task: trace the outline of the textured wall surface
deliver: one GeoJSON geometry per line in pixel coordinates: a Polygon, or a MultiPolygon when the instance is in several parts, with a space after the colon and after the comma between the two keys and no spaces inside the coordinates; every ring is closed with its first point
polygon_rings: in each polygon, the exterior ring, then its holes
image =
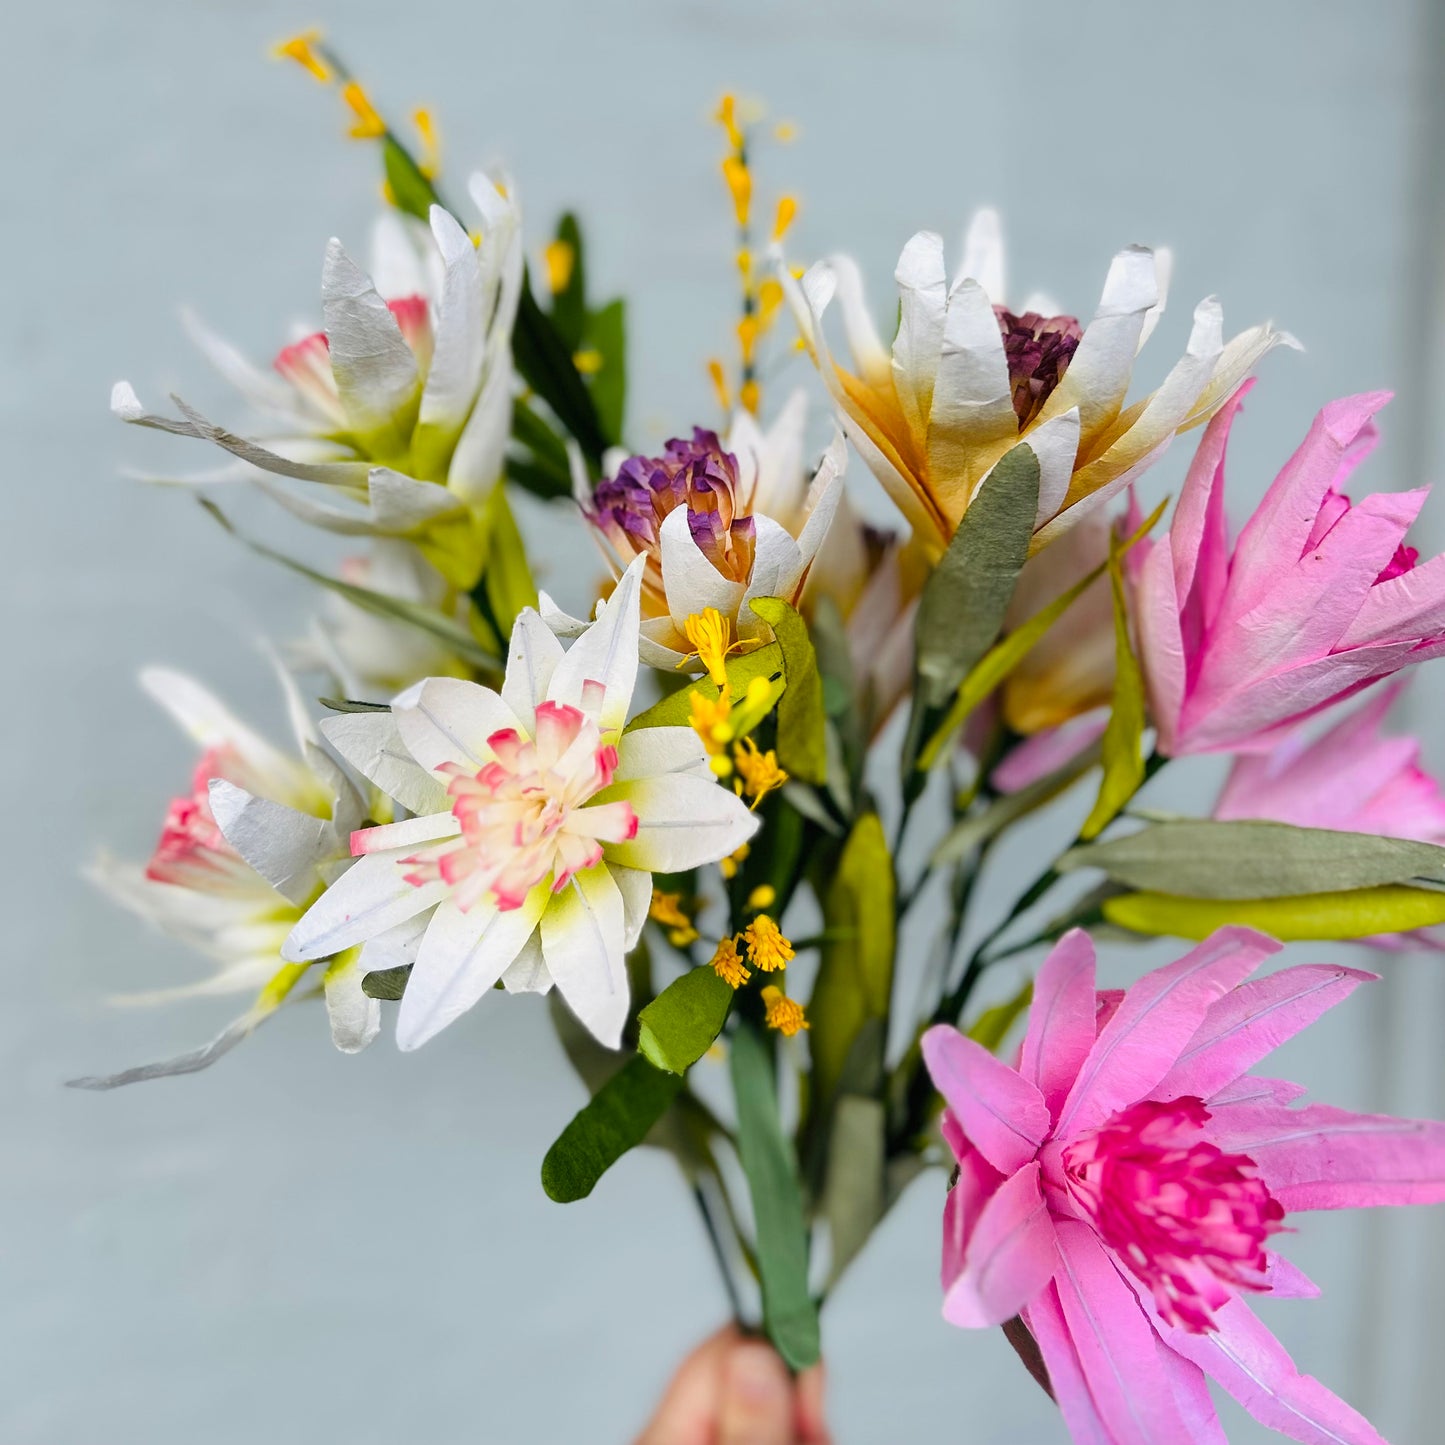
{"type": "MultiPolygon", "coordinates": [[[[174,321],[183,300],[258,355],[276,349],[291,318],[315,312],[322,245],[333,232],[361,246],[375,202],[374,157],[341,141],[336,99],[264,59],[265,43],[317,17],[394,112],[425,99],[441,113],[451,168],[502,159],[519,180],[536,235],[564,203],[587,217],[598,286],[632,291],[632,436],[647,443],[714,416],[701,362],[727,343],[733,306],[729,229],[707,114],[725,86],[766,97],[801,126],[799,143],[765,158],[765,180],[802,194],[796,254],[852,249],[883,313],[898,248],[923,225],[954,235],[978,202],[1004,208],[1014,276],[1088,315],[1113,250],[1134,239],[1177,248],[1173,304],[1143,364],[1153,382],[1183,342],[1193,301],[1217,292],[1233,328],[1272,315],[1310,349],[1271,358],[1231,454],[1233,505],[1247,505],[1329,397],[1384,384],[1401,389],[1369,480],[1388,489],[1445,464],[1431,335],[1442,332],[1431,155],[1441,79],[1433,6],[1325,3],[878,3],[415,0],[413,4],[63,0],[8,15],[0,139],[7,321],[3,333],[7,666],[4,1006],[1,1010],[0,1439],[18,1445],[176,1445],[624,1442],[677,1357],[725,1308],[687,1197],[663,1157],[632,1157],[583,1206],[551,1206],[536,1183],[541,1152],[582,1098],[534,1000],[481,1009],[419,1054],[335,1055],[319,1008],[291,1009],[209,1074],[96,1097],[62,1090],[63,1078],[168,1053],[209,1036],[229,1005],[112,1008],[110,995],[186,981],[195,961],[108,907],[77,875],[96,847],[143,855],[191,757],[132,682],[138,665],[160,659],[194,670],[267,725],[280,714],[256,634],[295,634],[313,601],[300,585],[230,544],[185,495],[120,479],[118,466],[208,460],[123,429],[105,413],[109,383],[126,375],[149,401],[176,385],[198,404],[224,406],[174,321]]],[[[938,1320],[935,1263],[941,1176],[913,1188],[824,1318],[840,1441],[1058,1442],[1063,1429],[997,1337],[964,1337],[938,1320]]],[[[1434,1438],[1424,1377],[1445,1321],[1421,1274],[1440,1267],[1439,1210],[1397,1230],[1346,1219],[1309,1219],[1293,1253],[1327,1297],[1264,1310],[1299,1358],[1407,1442],[1434,1438]]],[[[1439,1111],[1437,961],[1402,958],[1382,986],[1287,1050],[1280,1064],[1342,1105],[1439,1111]]],[[[552,568],[563,597],[581,590],[566,560],[593,566],[575,535],[552,568]]],[[[300,534],[261,506],[236,502],[255,528],[296,545],[300,534]]],[[[1169,795],[1177,803],[1208,798],[1207,766],[1169,795]]],[[[1017,854],[995,876],[1001,899],[1027,877],[1017,854]]],[[[1141,956],[1112,951],[1106,968],[1126,980],[1141,956]]]]}

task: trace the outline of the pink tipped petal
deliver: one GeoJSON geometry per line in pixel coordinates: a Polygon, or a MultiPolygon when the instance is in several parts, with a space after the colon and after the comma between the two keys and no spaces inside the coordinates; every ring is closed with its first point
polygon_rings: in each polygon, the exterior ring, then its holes
{"type": "Polygon", "coordinates": [[[1435,635],[1445,630],[1445,554],[1372,586],[1358,613],[1339,642],[1342,648],[1435,635]]]}
{"type": "Polygon", "coordinates": [[[1313,1103],[1301,1109],[1283,1109],[1272,1105],[1244,1106],[1216,1111],[1209,1133],[1224,1149],[1248,1155],[1257,1165],[1262,1179],[1287,1211],[1445,1202],[1445,1123],[1361,1114],[1313,1103]]]}
{"type": "Polygon", "coordinates": [[[1068,932],[1049,953],[1037,976],[1019,1068],[1023,1077],[1038,1088],[1055,1118],[1096,1038],[1095,955],[1092,940],[1081,928],[1068,932]]]}
{"type": "Polygon", "coordinates": [[[962,1266],[946,1294],[943,1307],[944,1319],[963,1328],[987,1328],[1000,1325],[1015,1315],[1047,1285],[1057,1266],[1054,1228],[1040,1189],[1038,1162],[1031,1162],[1006,1181],[986,1203],[969,1237],[962,1266]]]}
{"type": "Polygon", "coordinates": [[[1052,1283],[1021,1313],[1021,1317],[1036,1341],[1048,1372],[1051,1387],[1074,1445],[1116,1445],[1116,1440],[1102,1419],[1084,1374],[1084,1369],[1063,1313],[1056,1283],[1052,1283]]]}
{"type": "Polygon", "coordinates": [[[450,811],[407,819],[401,822],[360,829],[350,834],[350,852],[356,857],[391,849],[412,849],[418,844],[456,835],[459,830],[456,818],[450,811]]]}
{"type": "Polygon", "coordinates": [[[1156,1322],[1166,1344],[1199,1366],[1262,1424],[1306,1445],[1386,1445],[1385,1441],[1361,1415],[1310,1376],[1300,1374],[1284,1348],[1241,1299],[1234,1299],[1219,1312],[1217,1330],[1201,1335],[1156,1322]]]}
{"type": "Polygon", "coordinates": [[[1208,1099],[1246,1073],[1255,1063],[1351,994],[1358,985],[1377,977],[1363,971],[1332,965],[1303,965],[1240,985],[1215,1004],[1188,1045],[1152,1095],[1158,1099],[1172,1099],[1186,1094],[1208,1099]]]}
{"type": "Polygon", "coordinates": [[[1169,1375],[1159,1363],[1154,1330],[1134,1294],[1089,1226],[1062,1220],[1056,1229],[1062,1265],[1055,1277],[1065,1324],[1075,1346],[1091,1396],[1108,1429],[1111,1445],[1174,1445],[1192,1438],[1177,1402],[1169,1375]]]}
{"type": "Polygon", "coordinates": [[[948,1025],[937,1025],[926,1032],[922,1044],[924,1058],[934,1083],[950,1106],[971,1143],[1003,1174],[1012,1175],[1032,1159],[1050,1130],[1050,1112],[1037,1088],[979,1044],[948,1025]]]}
{"type": "Polygon", "coordinates": [[[282,948],[283,958],[296,962],[325,958],[391,929],[438,903],[448,892],[443,882],[431,882],[418,887],[407,881],[402,850],[362,857],[322,894],[290,932],[282,948]]]}
{"type": "Polygon", "coordinates": [[[475,772],[493,757],[486,740],[500,730],[521,730],[519,722],[497,693],[472,682],[454,678],[427,678],[397,697],[392,704],[396,724],[406,748],[423,768],[434,771],[449,762],[475,772]]]}
{"type": "Polygon", "coordinates": [[[1230,431],[1244,400],[1255,384],[1254,377],[1245,381],[1208,424],[1182,487],[1165,549],[1173,565],[1175,587],[1182,606],[1188,604],[1205,626],[1212,621],[1228,576],[1227,527],[1223,505],[1224,467],[1230,431]]]}
{"type": "Polygon", "coordinates": [[[1005,1181],[1005,1177],[992,1167],[968,1141],[952,1112],[945,1108],[941,1122],[943,1132],[958,1161],[957,1176],[947,1195],[944,1214],[944,1241],[942,1261],[942,1284],[946,1292],[961,1271],[970,1237],[989,1200],[1005,1181]]]}
{"type": "Polygon", "coordinates": [[[637,819],[637,830],[629,840],[607,845],[608,860],[652,872],[682,871],[725,857],[754,835],[761,822],[740,798],[714,780],[681,772],[617,783],[602,799],[607,802],[619,800],[630,805],[637,819]]]}
{"type": "Polygon", "coordinates": [[[1217,1000],[1248,976],[1282,945],[1247,928],[1222,928],[1180,960],[1146,975],[1127,991],[1117,1011],[1101,1031],[1067,1097],[1055,1131],[1060,1139],[1099,1125],[1112,1114],[1146,1096],[1167,1073],[1217,1000]]]}

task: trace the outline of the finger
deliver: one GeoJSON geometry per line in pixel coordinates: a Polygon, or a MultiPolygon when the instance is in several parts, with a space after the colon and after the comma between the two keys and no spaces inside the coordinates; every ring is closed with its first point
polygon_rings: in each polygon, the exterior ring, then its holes
{"type": "Polygon", "coordinates": [[[792,1382],[782,1361],[770,1347],[760,1342],[744,1341],[731,1349],[723,1361],[721,1406],[718,1416],[717,1445],[794,1445],[792,1382]]]}
{"type": "Polygon", "coordinates": [[[691,1353],[678,1368],[652,1420],[638,1438],[636,1445],[712,1445],[721,1401],[723,1360],[737,1338],[735,1328],[728,1326],[716,1333],[691,1353]]]}
{"type": "Polygon", "coordinates": [[[831,1445],[831,1437],[826,1424],[824,1402],[826,1379],[824,1364],[820,1363],[801,1373],[795,1384],[795,1401],[796,1427],[800,1445],[831,1445]]]}

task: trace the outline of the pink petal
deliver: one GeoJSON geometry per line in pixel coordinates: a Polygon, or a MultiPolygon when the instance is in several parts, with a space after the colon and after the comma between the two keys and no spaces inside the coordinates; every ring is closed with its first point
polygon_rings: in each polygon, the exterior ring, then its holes
{"type": "Polygon", "coordinates": [[[1159,1367],[1169,1380],[1176,1403],[1187,1424],[1187,1445],[1229,1445],[1212,1398],[1207,1377],[1198,1366],[1173,1350],[1156,1334],[1154,1340],[1159,1367]]]}
{"type": "Polygon", "coordinates": [[[1214,1112],[1208,1135],[1225,1150],[1246,1154],[1256,1163],[1265,1182],[1287,1211],[1445,1202],[1445,1124],[1379,1115],[1358,1114],[1318,1103],[1297,1110],[1272,1105],[1242,1106],[1214,1112]]]}
{"type": "Polygon", "coordinates": [[[1098,1125],[1115,1112],[1146,1097],[1170,1069],[1215,1002],[1255,970],[1280,944],[1248,928],[1228,927],[1219,930],[1183,958],[1144,976],[1127,991],[1118,1009],[1100,1033],[1069,1092],[1055,1132],[1062,1139],[1098,1125]]]}
{"type": "Polygon", "coordinates": [[[1284,1257],[1272,1251],[1267,1251],[1266,1291],[1278,1298],[1318,1298],[1321,1293],[1320,1287],[1295,1265],[1284,1257]]]}
{"type": "Polygon", "coordinates": [[[1101,1418],[1084,1375],[1083,1367],[1063,1315],[1056,1285],[1052,1283],[1020,1313],[1023,1321],[1035,1338],[1048,1371],[1051,1387],[1074,1445],[1114,1445],[1114,1439],[1101,1418]]]}
{"type": "Polygon", "coordinates": [[[1154,1330],[1134,1294],[1092,1230],[1082,1223],[1060,1221],[1057,1226],[1061,1263],[1055,1282],[1067,1330],[1076,1350],[1092,1399],[1108,1430],[1112,1445],[1172,1445],[1192,1439],[1177,1402],[1169,1375],[1160,1365],[1154,1330]]]}
{"type": "Polygon", "coordinates": [[[944,1319],[961,1328],[987,1328],[1003,1324],[1045,1288],[1058,1265],[1054,1228],[1039,1185],[1040,1165],[1034,1160],[1005,1182],[985,1205],[970,1235],[962,1268],[946,1291],[943,1307],[944,1319]]]}
{"type": "Polygon", "coordinates": [[[1095,951],[1089,935],[1079,928],[1065,934],[1046,959],[1038,972],[1018,1071],[1038,1088],[1055,1118],[1096,1037],[1095,951]]]}
{"type": "Polygon", "coordinates": [[[948,1025],[936,1025],[925,1033],[922,1043],[923,1056],[933,1080],[968,1137],[992,1166],[1007,1176],[1014,1173],[1033,1158],[1050,1129],[1051,1115],[1037,1088],[987,1050],[948,1025]]]}
{"type": "Polygon", "coordinates": [[[958,1161],[958,1176],[947,1196],[944,1211],[944,1232],[941,1269],[941,1285],[946,1293],[964,1267],[964,1259],[972,1233],[991,1197],[1004,1182],[1005,1177],[995,1170],[963,1136],[951,1111],[945,1109],[943,1117],[943,1128],[958,1161]]]}
{"type": "Polygon", "coordinates": [[[1244,1107],[1264,1103],[1274,1103],[1285,1107],[1308,1092],[1304,1086],[1288,1081],[1245,1075],[1214,1095],[1207,1101],[1211,1113],[1217,1115],[1223,1108],[1244,1107]]]}
{"type": "Polygon", "coordinates": [[[1355,619],[1340,642],[1341,647],[1352,647],[1374,642],[1431,636],[1445,630],[1445,555],[1441,555],[1372,587],[1355,619]]]}
{"type": "Polygon", "coordinates": [[[1176,751],[1176,734],[1186,698],[1187,664],[1181,628],[1180,605],[1174,579],[1174,565],[1167,545],[1154,547],[1138,570],[1133,609],[1151,714],[1157,728],[1159,750],[1168,757],[1176,751]]]}
{"type": "Polygon", "coordinates": [[[990,784],[996,791],[1006,794],[1016,792],[1064,767],[1101,737],[1107,725],[1109,713],[1106,707],[1084,714],[1061,725],[1033,735],[1014,748],[990,776],[990,784]]]}
{"type": "Polygon", "coordinates": [[[1207,1100],[1244,1074],[1254,1064],[1348,996],[1362,982],[1375,980],[1376,976],[1359,970],[1329,965],[1303,965],[1240,985],[1211,1007],[1202,1025],[1155,1091],[1154,1097],[1167,1100],[1190,1094],[1207,1100]]]}
{"type": "Polygon", "coordinates": [[[1217,1311],[1215,1332],[1196,1334],[1156,1322],[1165,1343],[1200,1366],[1262,1424],[1307,1445],[1387,1445],[1366,1419],[1313,1378],[1299,1373],[1285,1349],[1238,1297],[1217,1311]]]}

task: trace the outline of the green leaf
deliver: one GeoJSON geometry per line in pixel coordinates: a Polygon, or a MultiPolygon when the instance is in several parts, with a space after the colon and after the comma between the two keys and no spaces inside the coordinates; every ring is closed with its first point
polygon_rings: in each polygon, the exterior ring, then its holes
{"type": "Polygon", "coordinates": [[[379,704],[347,699],[337,699],[325,697],[318,697],[317,702],[328,710],[339,713],[384,712],[391,712],[390,704],[379,704]]]}
{"type": "Polygon", "coordinates": [[[362,992],[371,998],[387,1001],[397,1001],[401,999],[412,969],[412,965],[403,965],[383,970],[374,970],[365,974],[362,980],[362,992]]]}
{"type": "Polygon", "coordinates": [[[1103,775],[1096,800],[1079,833],[1082,839],[1093,839],[1109,824],[1140,787],[1146,775],[1141,740],[1145,725],[1145,694],[1141,670],[1131,643],[1120,550],[1111,536],[1108,568],[1112,593],[1116,668],[1112,708],[1102,741],[1103,775]]]}
{"type": "Polygon", "coordinates": [[[1154,892],[1131,893],[1104,900],[1100,908],[1106,921],[1140,934],[1202,940],[1222,925],[1235,924],[1256,928],[1282,941],[1351,939],[1413,930],[1445,923],[1445,892],[1399,885],[1252,900],[1195,899],[1154,892]]]}
{"type": "Polygon", "coordinates": [[[879,815],[869,812],[859,818],[847,840],[824,898],[825,941],[816,982],[808,1006],[813,1077],[810,1111],[816,1118],[824,1117],[841,1082],[856,1040],[869,1020],[887,1019],[894,965],[894,869],[879,815]]]}
{"type": "Polygon", "coordinates": [[[621,438],[624,426],[627,389],[626,304],[621,297],[589,314],[585,336],[586,344],[600,356],[601,366],[589,377],[590,392],[604,432],[614,439],[621,438]]]}
{"type": "Polygon", "coordinates": [[[546,499],[571,497],[573,493],[572,475],[565,442],[550,425],[522,397],[513,401],[512,438],[517,447],[525,449],[526,455],[508,455],[506,473],[529,491],[546,499]]]}
{"type": "MultiPolygon", "coordinates": [[[[771,700],[774,704],[784,693],[785,679],[781,646],[775,642],[750,652],[728,658],[727,673],[732,696],[735,701],[741,699],[753,678],[762,677],[771,682],[771,700]]],[[[696,690],[711,700],[717,698],[720,689],[708,679],[704,677],[684,685],[638,716],[624,729],[629,732],[643,728],[666,726],[688,726],[691,717],[689,694],[696,690]]]]}
{"type": "Polygon", "coordinates": [[[794,1372],[815,1365],[820,1355],[818,1313],[808,1285],[808,1238],[795,1154],[781,1124],[774,1081],[773,1051],[752,1025],[744,1023],[732,1036],[730,1064],[737,1109],[738,1154],[748,1182],[756,1228],[765,1329],[774,1346],[794,1372]]]}
{"type": "Polygon", "coordinates": [[[555,239],[571,248],[572,262],[566,286],[552,297],[551,318],[562,340],[574,352],[582,346],[586,319],[586,273],[584,245],[578,221],[574,213],[568,211],[560,218],[555,239]]]}
{"type": "Polygon", "coordinates": [[[840,1099],[834,1114],[821,1210],[828,1223],[831,1248],[828,1288],[833,1286],[859,1252],[886,1211],[886,1118],[883,1104],[877,1099],[848,1094],[840,1099]]]}
{"type": "Polygon", "coordinates": [[[1007,1037],[1010,1029],[1018,1018],[1031,1004],[1033,995],[1033,983],[1031,979],[1010,999],[984,1010],[967,1030],[967,1036],[996,1054],[1007,1037]]]}
{"type": "Polygon", "coordinates": [[[693,967],[669,985],[639,1013],[639,1049],[657,1068],[679,1075],[683,1074],[706,1053],[721,1032],[733,1003],[734,990],[708,966],[693,967]]]}
{"type": "Polygon", "coordinates": [[[771,627],[782,652],[787,687],[778,704],[777,752],[780,764],[793,778],[820,786],[826,781],[825,716],[822,683],[816,656],[806,623],[791,605],[779,598],[756,598],[749,604],[754,613],[771,627]]]}
{"type": "MultiPolygon", "coordinates": [[[[932,768],[946,753],[948,745],[972,712],[1016,668],[1067,610],[1088,590],[1108,568],[1105,561],[1005,637],[984,656],[964,680],[943,721],[919,755],[919,768],[932,768]]],[[[1119,549],[1121,556],[1151,531],[1168,505],[1167,497],[1119,549]]]]}
{"type": "Polygon", "coordinates": [[[551,320],[539,307],[525,271],[513,339],[513,354],[517,369],[528,386],[546,402],[594,467],[600,466],[601,456],[613,438],[604,433],[590,393],[576,367],[571,351],[551,320]]]}
{"type": "Polygon", "coordinates": [[[400,210],[415,217],[424,223],[429,223],[431,206],[437,203],[437,194],[431,181],[423,174],[414,158],[388,131],[381,139],[384,174],[389,187],[392,203],[400,210]]]}
{"type": "Polygon", "coordinates": [[[1114,880],[1137,889],[1207,899],[1255,899],[1318,894],[1322,884],[1335,885],[1331,891],[1359,889],[1419,879],[1445,884],[1445,848],[1431,844],[1369,834],[1302,828],[1279,822],[1186,819],[1153,823],[1128,836],[1069,850],[1058,863],[1061,871],[1086,867],[1099,868],[1114,880]]]}
{"type": "Polygon", "coordinates": [[[558,1202],[571,1202],[588,1196],[606,1170],[642,1141],[671,1104],[682,1084],[680,1077],[657,1069],[646,1059],[637,1054],[600,1087],[588,1104],[574,1117],[548,1151],[541,1168],[542,1185],[549,1197],[558,1202]]]}
{"type": "Polygon", "coordinates": [[[509,637],[517,616],[523,609],[537,607],[538,594],[527,560],[525,546],[502,485],[493,486],[485,505],[483,523],[486,533],[486,560],[480,585],[484,588],[491,616],[498,625],[503,636],[509,637]]]}

